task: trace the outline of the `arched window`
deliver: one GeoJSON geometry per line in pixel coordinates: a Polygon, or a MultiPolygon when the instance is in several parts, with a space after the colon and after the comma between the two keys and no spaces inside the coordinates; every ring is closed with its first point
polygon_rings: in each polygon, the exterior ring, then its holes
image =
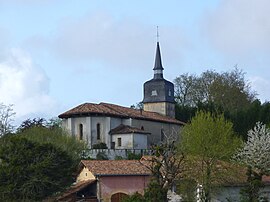
{"type": "Polygon", "coordinates": [[[100,140],[100,136],[101,130],[100,123],[99,123],[96,125],[97,129],[97,140],[100,140]]]}
{"type": "Polygon", "coordinates": [[[141,130],[144,130],[144,126],[141,126],[141,130]]]}
{"type": "Polygon", "coordinates": [[[79,140],[83,140],[83,124],[79,124],[79,140]]]}

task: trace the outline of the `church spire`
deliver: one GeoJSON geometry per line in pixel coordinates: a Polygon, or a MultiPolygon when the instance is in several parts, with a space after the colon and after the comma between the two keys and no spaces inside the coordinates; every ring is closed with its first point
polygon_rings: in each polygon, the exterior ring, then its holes
{"type": "Polygon", "coordinates": [[[157,42],[156,54],[155,59],[155,64],[153,69],[154,71],[154,79],[163,79],[163,69],[164,69],[162,65],[161,56],[159,44],[159,42],[157,42]]]}

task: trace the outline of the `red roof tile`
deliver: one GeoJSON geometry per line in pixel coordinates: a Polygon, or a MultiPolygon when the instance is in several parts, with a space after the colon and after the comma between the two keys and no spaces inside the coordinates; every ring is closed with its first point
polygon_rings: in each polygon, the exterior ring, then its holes
{"type": "Polygon", "coordinates": [[[109,134],[128,134],[133,133],[148,134],[152,134],[148,132],[138,128],[125,125],[121,124],[115,128],[111,130],[110,130],[109,134]]]}
{"type": "Polygon", "coordinates": [[[150,170],[145,167],[139,160],[82,160],[81,163],[91,172],[95,175],[132,175],[130,176],[137,175],[151,175],[151,174],[150,170]]]}
{"type": "Polygon", "coordinates": [[[95,180],[89,180],[85,181],[82,181],[78,182],[70,187],[70,188],[59,197],[56,199],[59,201],[67,201],[66,198],[75,193],[81,190],[91,184],[95,183],[97,181],[95,180]]]}
{"type": "Polygon", "coordinates": [[[171,123],[180,125],[184,125],[185,123],[170,117],[159,114],[160,113],[146,111],[142,110],[125,107],[113,104],[105,103],[96,104],[92,103],[84,103],[70,110],[59,115],[59,118],[66,118],[78,116],[100,115],[111,116],[115,117],[128,118],[147,120],[163,122],[171,123]]]}

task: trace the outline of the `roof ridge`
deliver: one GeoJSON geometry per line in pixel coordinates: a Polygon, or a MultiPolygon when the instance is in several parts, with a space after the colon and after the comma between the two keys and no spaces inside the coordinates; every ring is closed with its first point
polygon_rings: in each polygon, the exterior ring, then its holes
{"type": "Polygon", "coordinates": [[[121,107],[126,108],[128,107],[124,107],[119,105],[107,103],[100,102],[102,103],[99,103],[99,105],[109,108],[109,109],[114,111],[115,112],[120,114],[124,116],[130,116],[126,113],[122,113],[124,112],[119,111],[113,107],[110,106],[112,105],[117,107],[121,107]]]}

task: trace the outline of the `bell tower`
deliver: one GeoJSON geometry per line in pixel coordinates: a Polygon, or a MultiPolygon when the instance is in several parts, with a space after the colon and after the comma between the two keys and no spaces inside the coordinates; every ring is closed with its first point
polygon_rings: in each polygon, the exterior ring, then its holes
{"type": "Polygon", "coordinates": [[[175,110],[174,89],[174,85],[172,82],[168,81],[163,78],[163,71],[164,69],[162,65],[160,49],[159,42],[157,42],[156,52],[154,66],[153,70],[154,70],[154,78],[144,83],[144,97],[143,102],[145,111],[150,111],[159,113],[170,117],[175,118],[175,110]]]}

